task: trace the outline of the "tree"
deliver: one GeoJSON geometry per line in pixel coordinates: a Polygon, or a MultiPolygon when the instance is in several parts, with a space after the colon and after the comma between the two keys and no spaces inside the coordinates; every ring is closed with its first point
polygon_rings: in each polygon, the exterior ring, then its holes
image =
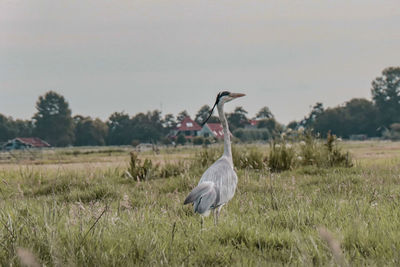
{"type": "Polygon", "coordinates": [[[294,130],[299,126],[299,122],[295,121],[292,121],[288,123],[287,128],[289,128],[293,130],[294,130]]]}
{"type": "Polygon", "coordinates": [[[264,107],[260,109],[258,113],[256,115],[256,119],[269,119],[274,118],[273,114],[272,113],[268,107],[266,106],[264,106],[264,107]]]}
{"type": "Polygon", "coordinates": [[[22,120],[18,119],[14,121],[14,126],[16,129],[18,138],[19,137],[30,137],[33,135],[34,129],[34,125],[32,121],[30,120],[22,120]]]}
{"type": "Polygon", "coordinates": [[[28,120],[21,120],[19,119],[15,120],[11,117],[7,117],[1,114],[0,115],[0,142],[4,142],[11,139],[18,137],[28,137],[32,136],[33,128],[33,126],[32,121],[28,120]]]}
{"type": "Polygon", "coordinates": [[[132,135],[132,124],[129,115],[123,112],[115,112],[111,114],[107,122],[108,128],[108,133],[107,144],[112,145],[126,145],[131,144],[132,140],[133,140],[132,135]]]}
{"type": "Polygon", "coordinates": [[[101,146],[106,144],[106,140],[108,132],[108,128],[107,124],[102,121],[98,118],[94,120],[90,117],[83,117],[78,115],[74,117],[75,127],[75,146],[101,146]]]}
{"type": "Polygon", "coordinates": [[[382,126],[389,127],[392,123],[396,122],[400,122],[400,67],[390,67],[382,70],[382,76],[375,79],[372,83],[372,88],[371,90],[374,103],[379,111],[379,121],[382,126]]]}
{"type": "Polygon", "coordinates": [[[270,118],[268,119],[263,119],[258,121],[257,128],[262,129],[267,129],[271,136],[276,136],[280,134],[281,131],[282,133],[283,127],[283,126],[278,123],[274,118],[270,118]]]}
{"type": "Polygon", "coordinates": [[[177,116],[177,122],[182,122],[184,118],[188,117],[189,115],[187,111],[185,110],[181,111],[177,116]]]}
{"type": "Polygon", "coordinates": [[[166,114],[164,117],[163,121],[162,119],[162,125],[166,131],[166,133],[167,133],[173,129],[175,129],[177,124],[176,122],[173,114],[166,114]]]}
{"type": "Polygon", "coordinates": [[[312,109],[309,115],[302,120],[304,121],[301,121],[301,125],[305,127],[306,128],[313,128],[314,123],[318,116],[322,114],[324,110],[323,104],[321,102],[317,102],[312,108],[312,109]]]}
{"type": "Polygon", "coordinates": [[[185,144],[187,140],[186,139],[184,135],[183,134],[179,134],[177,137],[176,142],[176,144],[183,145],[185,144]]]}
{"type": "Polygon", "coordinates": [[[33,117],[36,135],[43,139],[54,146],[65,146],[73,144],[74,138],[73,120],[71,116],[71,111],[68,104],[63,96],[53,91],[49,91],[44,96],[40,96],[36,104],[37,113],[33,117]]]}
{"type": "MultiPolygon", "coordinates": [[[[197,113],[195,117],[195,121],[200,125],[204,123],[210,114],[211,110],[210,106],[206,105],[205,105],[200,108],[200,109],[197,113]]],[[[218,117],[212,115],[208,121],[208,122],[213,123],[219,122],[219,121],[218,117]]]]}
{"type": "Polygon", "coordinates": [[[155,143],[159,141],[165,134],[165,131],[162,125],[161,112],[157,110],[153,110],[155,111],[150,111],[145,114],[141,113],[136,114],[132,119],[132,130],[133,138],[142,142],[146,142],[155,143]]]}
{"type": "Polygon", "coordinates": [[[236,107],[233,113],[231,113],[227,114],[227,119],[229,123],[229,127],[231,128],[231,131],[233,131],[238,128],[241,128],[248,124],[248,119],[246,115],[248,112],[241,107],[236,107]]]}
{"type": "Polygon", "coordinates": [[[0,115],[0,142],[4,142],[17,136],[17,130],[14,125],[13,120],[11,117],[7,117],[1,114],[0,115]]]}
{"type": "Polygon", "coordinates": [[[314,131],[321,133],[325,137],[329,130],[334,134],[347,138],[351,135],[358,134],[364,134],[370,136],[377,136],[378,132],[377,131],[378,125],[376,120],[378,113],[376,108],[371,101],[364,99],[351,99],[350,101],[346,102],[344,106],[340,106],[333,108],[329,108],[323,111],[316,119],[313,124],[314,131]]]}

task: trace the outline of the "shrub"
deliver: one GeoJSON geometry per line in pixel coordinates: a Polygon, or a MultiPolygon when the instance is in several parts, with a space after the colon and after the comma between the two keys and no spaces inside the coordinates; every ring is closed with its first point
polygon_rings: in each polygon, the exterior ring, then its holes
{"type": "Polygon", "coordinates": [[[390,125],[389,129],[384,130],[383,134],[382,135],[384,139],[388,139],[394,141],[400,140],[400,123],[394,123],[390,125]]]}
{"type": "Polygon", "coordinates": [[[340,149],[337,144],[337,138],[335,135],[331,135],[331,134],[330,130],[327,135],[327,141],[325,145],[327,147],[328,153],[327,157],[328,159],[327,161],[331,167],[335,166],[346,167],[352,167],[353,165],[352,163],[348,152],[344,153],[340,149]]]}
{"type": "Polygon", "coordinates": [[[180,145],[184,145],[186,142],[187,141],[183,134],[179,134],[177,137],[176,142],[176,144],[180,145]]]}
{"type": "Polygon", "coordinates": [[[351,159],[349,154],[347,151],[346,153],[342,152],[338,145],[338,138],[329,131],[327,134],[326,142],[324,143],[316,137],[310,132],[305,133],[302,137],[303,139],[300,143],[299,160],[298,165],[304,166],[313,165],[319,167],[351,167],[352,165],[351,159]]]}
{"type": "Polygon", "coordinates": [[[160,176],[163,178],[165,178],[177,176],[185,172],[186,168],[184,162],[182,162],[172,163],[168,162],[161,168],[160,172],[160,176]]]}
{"type": "Polygon", "coordinates": [[[245,149],[238,149],[235,147],[233,147],[232,154],[235,167],[242,169],[252,169],[261,170],[265,168],[266,164],[266,158],[263,154],[262,152],[261,152],[255,148],[245,149]]]}
{"type": "Polygon", "coordinates": [[[130,160],[129,167],[127,171],[132,178],[138,180],[138,181],[143,180],[147,180],[151,178],[157,171],[159,166],[157,165],[153,165],[152,161],[149,159],[145,159],[142,165],[141,161],[142,162],[138,157],[138,156],[135,152],[131,152],[130,155],[130,160]]]}
{"type": "Polygon", "coordinates": [[[137,147],[140,143],[140,141],[138,140],[132,140],[131,144],[133,147],[137,147]]]}
{"type": "Polygon", "coordinates": [[[299,150],[299,154],[297,158],[299,165],[303,166],[314,165],[321,165],[321,161],[322,157],[321,152],[321,146],[318,142],[318,138],[313,135],[311,131],[307,131],[298,137],[302,140],[299,143],[300,147],[299,150]]]}
{"type": "Polygon", "coordinates": [[[291,169],[294,167],[295,163],[295,158],[296,154],[294,149],[292,145],[285,142],[279,143],[272,141],[270,147],[271,147],[269,155],[267,162],[268,162],[268,167],[269,167],[271,171],[277,172],[291,169]]]}
{"type": "Polygon", "coordinates": [[[221,153],[222,152],[218,149],[212,148],[204,148],[195,154],[195,157],[193,162],[194,168],[197,164],[198,165],[203,168],[209,166],[213,163],[220,157],[221,153]]]}
{"type": "Polygon", "coordinates": [[[240,139],[240,141],[244,142],[248,142],[258,140],[265,140],[263,141],[269,140],[272,136],[269,130],[267,129],[252,129],[238,128],[240,129],[236,129],[233,133],[234,136],[240,139]]]}
{"type": "Polygon", "coordinates": [[[204,142],[204,138],[202,137],[195,137],[193,140],[193,144],[196,145],[202,145],[204,142]]]}

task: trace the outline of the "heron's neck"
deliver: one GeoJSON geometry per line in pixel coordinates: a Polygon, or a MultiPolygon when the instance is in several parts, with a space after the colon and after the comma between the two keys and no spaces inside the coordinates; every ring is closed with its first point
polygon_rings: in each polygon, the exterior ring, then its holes
{"type": "Polygon", "coordinates": [[[230,137],[230,133],[227,120],[224,113],[223,108],[223,104],[219,105],[217,105],[219,116],[220,121],[223,127],[224,137],[224,153],[223,155],[227,157],[229,160],[232,166],[233,166],[232,154],[230,137]]]}

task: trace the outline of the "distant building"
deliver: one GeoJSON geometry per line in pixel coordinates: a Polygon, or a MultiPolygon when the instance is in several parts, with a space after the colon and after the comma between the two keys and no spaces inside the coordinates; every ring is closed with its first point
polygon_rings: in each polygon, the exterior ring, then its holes
{"type": "Polygon", "coordinates": [[[221,124],[219,123],[206,123],[203,127],[199,134],[200,135],[207,138],[208,137],[213,137],[219,139],[223,139],[224,137],[223,128],[221,124]]]}
{"type": "Polygon", "coordinates": [[[258,124],[260,121],[261,120],[250,119],[249,121],[248,119],[248,124],[245,125],[245,128],[257,128],[258,124]]]}
{"type": "Polygon", "coordinates": [[[52,147],[46,142],[39,138],[34,137],[32,138],[17,138],[10,140],[3,145],[3,149],[9,150],[18,149],[39,148],[52,147]]]}
{"type": "Polygon", "coordinates": [[[194,121],[189,117],[185,117],[180,124],[179,122],[177,126],[177,127],[169,136],[173,138],[178,136],[178,135],[182,134],[188,139],[195,138],[193,137],[199,136],[199,133],[202,129],[202,127],[200,126],[194,121]]]}

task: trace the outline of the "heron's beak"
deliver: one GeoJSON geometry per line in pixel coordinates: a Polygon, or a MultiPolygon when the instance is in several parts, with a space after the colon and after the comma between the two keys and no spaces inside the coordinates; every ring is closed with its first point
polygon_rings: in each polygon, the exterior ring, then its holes
{"type": "Polygon", "coordinates": [[[245,96],[245,94],[239,93],[230,93],[230,96],[233,98],[237,98],[245,96]]]}

